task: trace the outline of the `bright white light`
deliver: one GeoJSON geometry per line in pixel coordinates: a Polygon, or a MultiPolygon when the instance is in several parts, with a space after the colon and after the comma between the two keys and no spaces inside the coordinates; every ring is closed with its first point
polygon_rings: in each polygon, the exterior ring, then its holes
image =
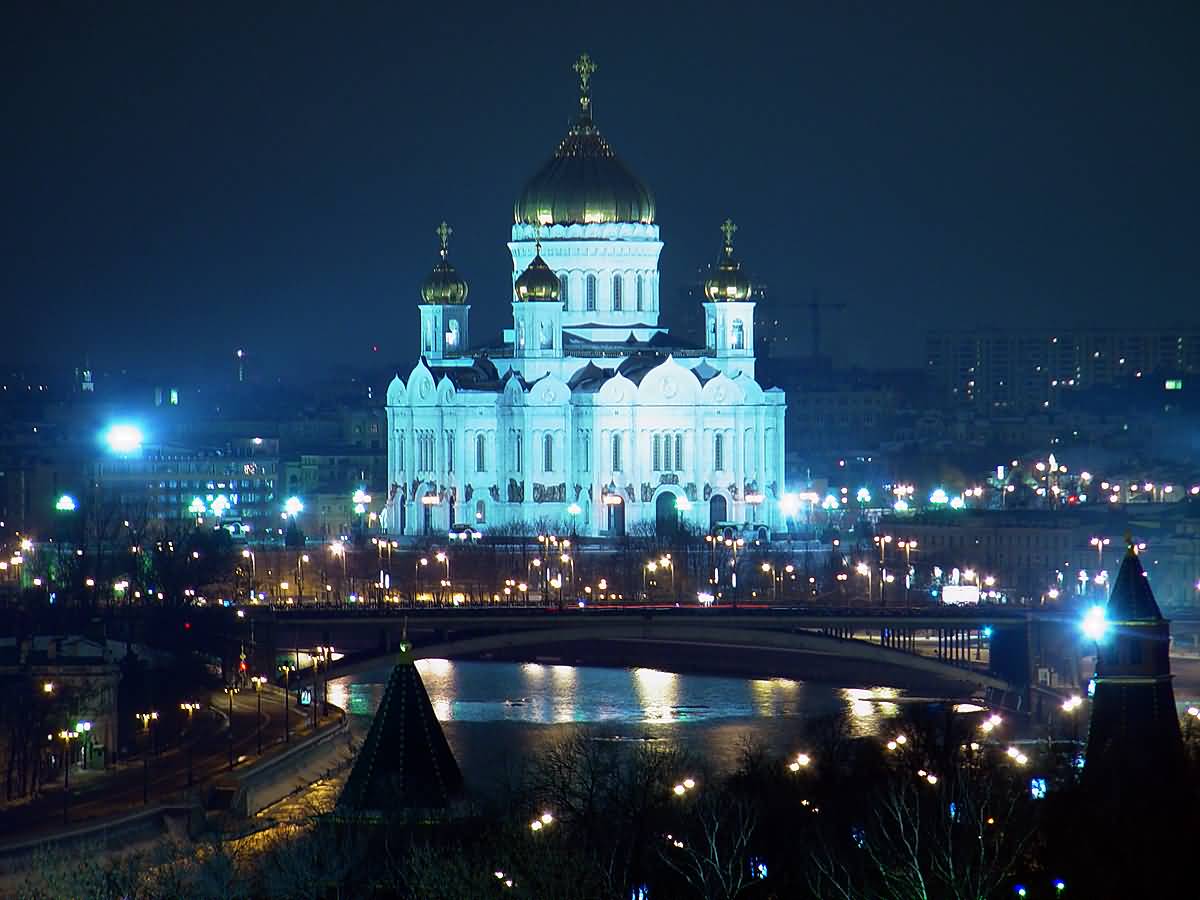
{"type": "Polygon", "coordinates": [[[799,495],[795,493],[785,493],[780,501],[780,508],[785,515],[791,517],[797,515],[800,509],[801,499],[799,495]]]}
{"type": "Polygon", "coordinates": [[[871,502],[871,495],[869,490],[865,486],[858,489],[856,495],[856,499],[859,503],[866,504],[871,502]]]}
{"type": "Polygon", "coordinates": [[[77,504],[74,498],[67,494],[63,494],[58,500],[55,507],[57,511],[75,511],[77,508],[77,504]]]}
{"type": "Polygon", "coordinates": [[[1092,641],[1099,642],[1104,639],[1108,626],[1104,606],[1097,605],[1091,607],[1084,616],[1081,627],[1084,634],[1092,641]]]}
{"type": "Polygon", "coordinates": [[[937,488],[930,494],[929,501],[931,504],[942,505],[949,502],[949,498],[945,490],[941,488],[937,488]]]}
{"type": "Polygon", "coordinates": [[[143,439],[142,431],[136,426],[131,424],[113,424],[105,434],[105,440],[110,450],[115,453],[124,454],[133,453],[140,449],[143,439]]]}
{"type": "Polygon", "coordinates": [[[899,499],[894,503],[893,507],[895,511],[900,512],[908,511],[909,505],[907,501],[903,499],[899,499]]]}
{"type": "Polygon", "coordinates": [[[360,488],[355,491],[352,497],[352,503],[359,505],[365,505],[371,503],[371,496],[362,489],[360,488]]]}
{"type": "Polygon", "coordinates": [[[822,502],[822,509],[829,510],[837,509],[839,506],[838,498],[831,494],[826,496],[822,502]]]}
{"type": "Polygon", "coordinates": [[[298,497],[292,496],[285,501],[284,510],[286,515],[295,518],[304,508],[302,501],[298,497]]]}
{"type": "Polygon", "coordinates": [[[686,497],[681,495],[676,498],[675,505],[677,510],[683,512],[690,511],[692,507],[691,503],[686,497]]]}
{"type": "Polygon", "coordinates": [[[958,510],[964,508],[964,499],[960,496],[956,496],[951,499],[949,504],[952,509],[958,510]]]}

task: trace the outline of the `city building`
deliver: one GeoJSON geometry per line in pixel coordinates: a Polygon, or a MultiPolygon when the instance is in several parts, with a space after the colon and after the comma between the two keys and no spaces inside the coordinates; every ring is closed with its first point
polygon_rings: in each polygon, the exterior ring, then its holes
{"type": "Polygon", "coordinates": [[[676,343],[660,323],[659,255],[663,247],[651,192],[618,160],[592,118],[590,77],[595,68],[585,54],[578,62],[581,108],[553,157],[527,183],[516,202],[509,251],[513,259],[512,322],[500,346],[477,346],[470,341],[468,286],[448,260],[449,227],[440,227],[441,257],[421,289],[419,347],[421,358],[404,379],[397,375],[387,390],[388,494],[383,525],[394,534],[430,534],[458,523],[511,527],[556,523],[584,534],[620,535],[635,524],[674,529],[681,521],[703,530],[722,520],[777,525],[784,482],[784,392],[755,380],[755,287],[733,251],[734,223],[726,221],[718,264],[704,286],[704,345],[676,343]]]}
{"type": "Polygon", "coordinates": [[[927,360],[930,376],[942,399],[989,409],[1030,410],[1056,407],[1065,396],[1092,388],[1148,378],[1161,378],[1164,390],[1181,390],[1184,377],[1200,372],[1200,331],[1194,326],[1170,328],[1139,328],[1126,326],[1118,328],[1091,328],[1064,330],[1033,328],[997,330],[966,329],[933,331],[926,338],[927,360]]]}

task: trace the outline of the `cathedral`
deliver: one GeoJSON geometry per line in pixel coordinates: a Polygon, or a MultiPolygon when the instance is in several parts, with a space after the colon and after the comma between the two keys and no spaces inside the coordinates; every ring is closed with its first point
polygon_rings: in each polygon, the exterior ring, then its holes
{"type": "Polygon", "coordinates": [[[440,257],[420,289],[419,363],[405,377],[395,376],[386,392],[389,490],[382,523],[392,534],[431,535],[462,525],[512,532],[548,528],[595,536],[623,536],[630,527],[708,530],[722,522],[778,530],[783,489],[785,396],[780,389],[763,387],[755,380],[754,286],[734,252],[734,223],[724,222],[718,260],[704,286],[705,346],[684,346],[660,326],[659,256],[663,247],[652,194],[613,152],[593,121],[590,82],[595,66],[585,53],[574,66],[580,89],[578,114],[552,157],[529,179],[514,205],[509,251],[513,260],[512,323],[497,346],[474,346],[470,341],[468,285],[449,260],[449,226],[439,226],[440,257]]]}

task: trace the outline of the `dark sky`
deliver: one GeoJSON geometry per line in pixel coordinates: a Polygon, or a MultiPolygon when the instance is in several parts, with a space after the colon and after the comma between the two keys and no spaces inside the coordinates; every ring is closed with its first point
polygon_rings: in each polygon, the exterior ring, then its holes
{"type": "Polygon", "coordinates": [[[718,222],[732,215],[744,264],[781,299],[806,302],[814,289],[850,308],[827,325],[831,347],[853,361],[919,364],[925,328],[949,324],[1111,324],[1194,320],[1200,279],[1200,126],[1198,120],[1200,5],[1105,3],[549,4],[172,2],[7,4],[0,26],[3,345],[5,359],[62,363],[226,362],[239,345],[270,368],[292,361],[306,368],[359,359],[377,342],[381,361],[410,360],[416,349],[416,287],[435,259],[434,227],[444,216],[455,228],[451,257],[471,282],[472,330],[481,339],[510,321],[507,239],[513,201],[525,179],[550,155],[576,106],[572,59],[586,49],[601,67],[594,79],[595,118],[615,149],[655,192],[665,246],[662,261],[664,302],[676,304],[680,285],[719,250],[718,222]]]}

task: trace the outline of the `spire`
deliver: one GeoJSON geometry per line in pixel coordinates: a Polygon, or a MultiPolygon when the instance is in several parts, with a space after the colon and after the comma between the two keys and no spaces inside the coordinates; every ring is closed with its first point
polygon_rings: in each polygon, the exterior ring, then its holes
{"type": "Polygon", "coordinates": [[[447,259],[448,251],[448,241],[450,236],[454,230],[443,220],[435,231],[440,241],[440,255],[443,260],[447,259]]]}
{"type": "Polygon", "coordinates": [[[414,662],[405,626],[398,661],[392,672],[372,724],[337,803],[337,812],[343,815],[382,819],[401,818],[413,810],[425,817],[430,811],[446,809],[463,786],[462,776],[414,662]]]}
{"type": "Polygon", "coordinates": [[[1156,622],[1164,619],[1150,587],[1149,580],[1140,561],[1137,549],[1131,536],[1126,534],[1127,549],[1109,597],[1106,609],[1106,617],[1109,622],[1141,621],[1156,622]]]}
{"type": "Polygon", "coordinates": [[[572,67],[579,79],[580,102],[580,119],[590,122],[592,117],[590,94],[590,78],[597,71],[597,67],[585,51],[577,60],[572,67]]]}

